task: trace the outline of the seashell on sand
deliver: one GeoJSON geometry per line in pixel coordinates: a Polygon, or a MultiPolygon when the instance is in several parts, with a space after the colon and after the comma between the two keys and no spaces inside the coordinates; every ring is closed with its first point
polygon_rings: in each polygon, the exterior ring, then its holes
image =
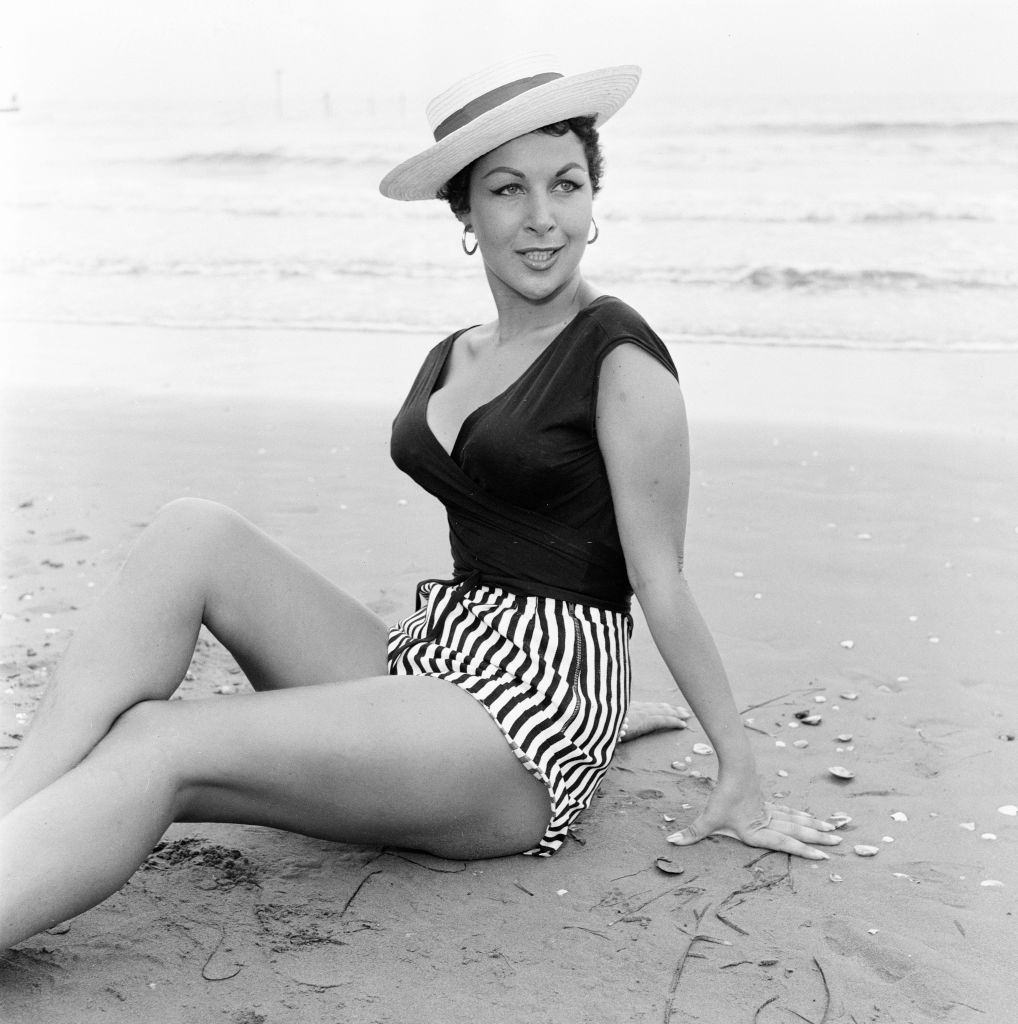
{"type": "Polygon", "coordinates": [[[655,860],[655,866],[661,871],[667,874],[676,875],[684,873],[685,868],[676,864],[668,858],[664,857],[660,857],[655,860]]]}
{"type": "Polygon", "coordinates": [[[831,775],[837,778],[845,780],[849,780],[855,778],[855,772],[842,766],[831,766],[828,770],[831,775]]]}
{"type": "Polygon", "coordinates": [[[853,847],[853,852],[860,857],[872,857],[877,855],[880,851],[878,847],[860,844],[853,847]]]}

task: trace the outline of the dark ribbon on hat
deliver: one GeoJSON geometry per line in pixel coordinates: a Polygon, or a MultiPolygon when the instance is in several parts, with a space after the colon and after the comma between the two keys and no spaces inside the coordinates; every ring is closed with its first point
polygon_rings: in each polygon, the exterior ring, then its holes
{"type": "Polygon", "coordinates": [[[495,108],[508,100],[541,85],[562,77],[559,73],[550,72],[514,81],[498,87],[474,99],[445,118],[434,130],[434,137],[436,142],[469,123],[481,115],[495,108]]]}

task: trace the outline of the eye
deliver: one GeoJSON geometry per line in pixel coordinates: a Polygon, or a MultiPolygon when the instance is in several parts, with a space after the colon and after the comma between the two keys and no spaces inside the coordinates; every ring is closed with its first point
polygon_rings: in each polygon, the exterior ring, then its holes
{"type": "Polygon", "coordinates": [[[512,182],[505,185],[492,189],[493,194],[509,196],[522,194],[524,188],[518,183],[512,182]]]}
{"type": "Polygon", "coordinates": [[[561,179],[556,183],[555,188],[562,192],[569,193],[582,190],[583,186],[583,182],[579,182],[569,179],[561,179]]]}

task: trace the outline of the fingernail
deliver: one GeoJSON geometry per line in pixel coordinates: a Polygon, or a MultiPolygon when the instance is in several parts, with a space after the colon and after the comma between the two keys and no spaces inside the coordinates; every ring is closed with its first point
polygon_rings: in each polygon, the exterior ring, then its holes
{"type": "Polygon", "coordinates": [[[671,843],[680,843],[682,836],[682,832],[677,832],[667,837],[667,841],[671,843]]]}
{"type": "Polygon", "coordinates": [[[829,855],[821,851],[817,851],[817,859],[829,859],[829,855]]]}
{"type": "Polygon", "coordinates": [[[831,831],[835,830],[836,826],[832,824],[826,822],[822,822],[819,827],[821,831],[831,831]]]}
{"type": "Polygon", "coordinates": [[[836,845],[842,843],[842,836],[834,836],[829,840],[831,844],[836,845]]]}

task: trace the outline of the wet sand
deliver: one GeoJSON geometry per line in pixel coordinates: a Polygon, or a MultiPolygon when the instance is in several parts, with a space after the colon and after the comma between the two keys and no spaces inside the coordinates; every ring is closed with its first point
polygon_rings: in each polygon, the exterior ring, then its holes
{"type": "MultiPolygon", "coordinates": [[[[1000,1021],[1010,1013],[1018,819],[997,809],[1018,803],[1016,580],[1018,576],[1018,424],[1009,404],[1018,374],[1015,357],[679,348],[675,349],[691,414],[694,454],[687,574],[725,658],[768,792],[820,814],[847,813],[843,846],[825,863],[790,862],[718,838],[681,851],[663,841],[699,807],[716,763],[691,751],[700,730],[649,738],[623,747],[575,841],[549,861],[518,857],[470,864],[329,843],[255,827],[181,825],[124,890],[59,933],[30,939],[0,963],[5,1018],[17,1023],[42,1020],[171,1022],[215,1020],[244,1024],[292,1020],[506,1022],[528,1019],[595,1022],[787,1020],[791,1010],[812,1021],[1000,1021]],[[654,865],[664,855],[684,871],[667,876],[654,865]],[[846,783],[828,774],[834,764],[856,772],[846,783]],[[872,859],[854,855],[856,843],[880,849],[872,859]],[[822,716],[814,727],[794,718],[804,710],[822,716]]],[[[410,609],[415,580],[449,572],[441,510],[387,462],[388,424],[420,357],[434,339],[259,335],[30,326],[4,347],[2,661],[4,684],[0,746],[12,750],[78,617],[161,503],[187,493],[230,503],[390,619],[410,609]]],[[[204,636],[181,696],[224,701],[247,685],[223,649],[204,636]]],[[[637,615],[635,694],[666,700],[675,692],[637,615]]]]}

